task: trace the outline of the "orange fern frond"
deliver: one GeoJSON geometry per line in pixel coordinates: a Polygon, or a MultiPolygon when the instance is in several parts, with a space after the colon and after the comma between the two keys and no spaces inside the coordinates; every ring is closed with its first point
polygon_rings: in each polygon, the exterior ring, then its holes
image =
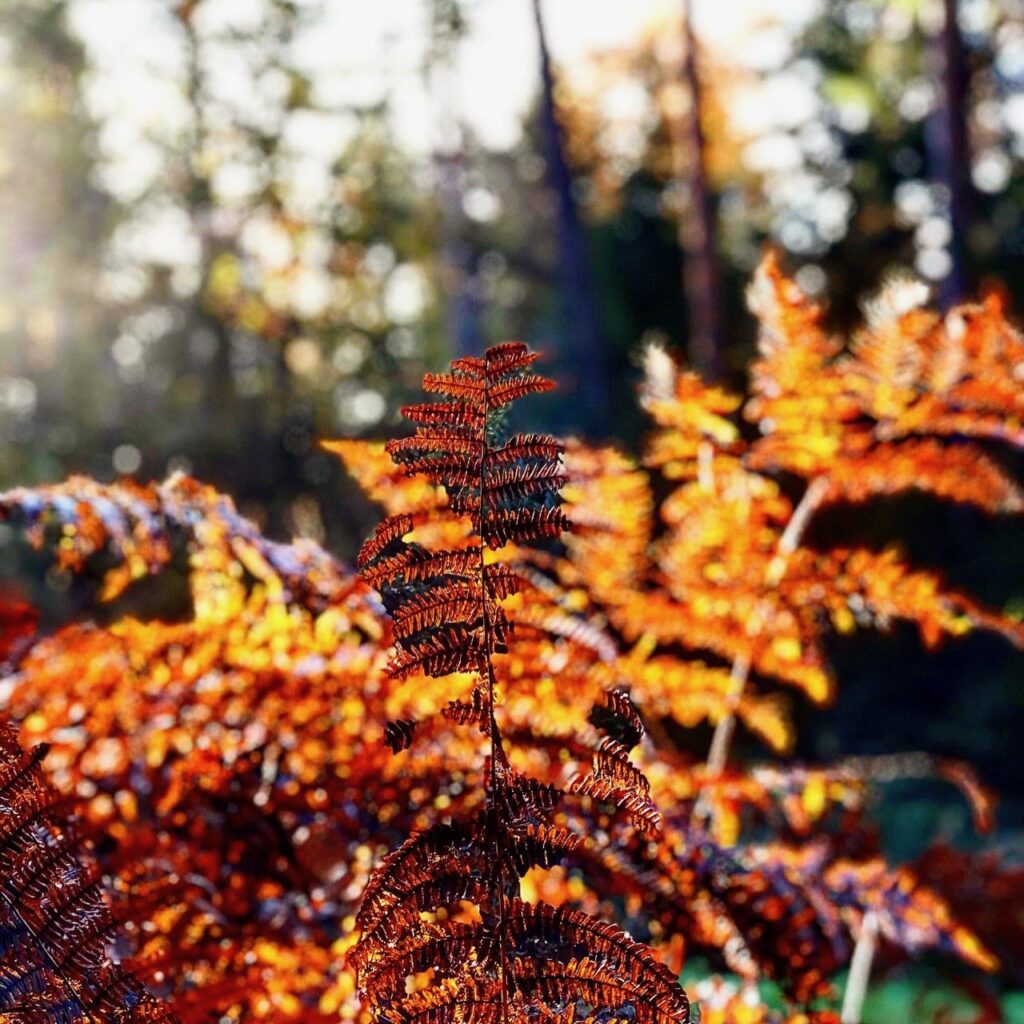
{"type": "Polygon", "coordinates": [[[997,965],[996,959],[967,928],[957,924],[944,900],[932,891],[918,885],[910,870],[889,868],[879,857],[868,861],[857,863],[839,860],[827,869],[824,876],[825,888],[837,905],[860,916],[869,910],[874,913],[882,935],[898,946],[911,952],[927,948],[944,950],[985,971],[993,971],[997,965]]]}
{"type": "Polygon", "coordinates": [[[1024,446],[1024,433],[1018,427],[1024,406],[1014,375],[1024,356],[1024,338],[1006,319],[998,302],[960,307],[943,318],[922,308],[928,291],[918,283],[894,279],[866,306],[867,323],[846,348],[822,334],[820,309],[803,296],[795,282],[784,276],[774,255],[763,262],[750,293],[751,306],[760,321],[760,361],[753,366],[752,393],[744,415],[760,424],[764,438],[752,447],[752,466],[828,478],[833,498],[862,500],[873,493],[890,494],[903,490],[925,490],[993,512],[1020,510],[1019,489],[998,464],[975,447],[951,444],[956,438],[989,439],[1024,446]],[[987,490],[975,477],[984,477],[992,487],[987,490]]]}

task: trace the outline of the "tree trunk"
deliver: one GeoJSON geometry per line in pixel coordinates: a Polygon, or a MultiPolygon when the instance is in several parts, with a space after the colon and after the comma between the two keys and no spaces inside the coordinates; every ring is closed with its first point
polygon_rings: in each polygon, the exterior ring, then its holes
{"type": "Polygon", "coordinates": [[[440,214],[440,266],[442,291],[445,299],[447,336],[457,355],[479,355],[484,346],[480,330],[478,285],[475,277],[473,248],[466,236],[466,218],[463,206],[465,195],[465,131],[459,114],[460,90],[455,68],[456,52],[462,29],[458,9],[443,3],[433,5],[433,44],[425,71],[429,93],[434,97],[434,119],[436,134],[432,160],[440,214]]]}
{"type": "Polygon", "coordinates": [[[692,28],[690,0],[682,0],[682,24],[684,55],[683,73],[690,102],[680,127],[681,182],[685,185],[689,208],[688,213],[681,208],[679,218],[679,236],[683,259],[683,284],[688,310],[688,346],[690,362],[706,379],[719,380],[723,372],[723,345],[721,322],[721,285],[716,249],[715,205],[707,180],[705,164],[705,141],[701,120],[701,91],[696,42],[692,28]]]}
{"type": "Polygon", "coordinates": [[[567,372],[567,401],[563,404],[571,413],[573,424],[593,435],[607,430],[610,397],[609,356],[597,306],[597,296],[588,259],[585,235],[577,211],[571,173],[565,156],[562,132],[557,116],[554,95],[554,80],[540,0],[532,0],[540,56],[542,87],[540,116],[549,183],[557,198],[557,223],[563,327],[562,361],[567,372]]]}
{"type": "Polygon", "coordinates": [[[941,88],[940,104],[926,127],[926,142],[933,180],[946,188],[951,236],[949,246],[951,264],[949,273],[940,286],[938,299],[943,308],[964,301],[967,289],[967,245],[972,205],[968,132],[968,97],[969,77],[965,50],[959,24],[957,0],[943,0],[944,18],[942,28],[933,44],[934,75],[941,88]]]}

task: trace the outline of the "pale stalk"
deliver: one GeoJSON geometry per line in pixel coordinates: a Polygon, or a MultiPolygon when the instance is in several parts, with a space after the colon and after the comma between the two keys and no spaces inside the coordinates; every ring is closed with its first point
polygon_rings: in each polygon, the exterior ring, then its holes
{"type": "Polygon", "coordinates": [[[879,925],[878,918],[874,911],[868,911],[864,915],[851,962],[841,1010],[841,1024],[861,1024],[863,1007],[870,977],[874,955],[876,951],[879,925]]]}
{"type": "MultiPolygon", "coordinates": [[[[769,565],[765,582],[768,589],[775,589],[785,576],[791,557],[798,547],[814,513],[822,502],[829,487],[826,477],[817,477],[808,486],[793,513],[779,541],[776,553],[769,565]]],[[[730,673],[730,685],[727,697],[729,710],[717,723],[710,747],[706,765],[706,775],[716,779],[725,770],[735,729],[736,712],[744,694],[751,667],[751,653],[749,649],[736,655],[730,673]]],[[[766,606],[757,618],[757,626],[750,638],[752,642],[759,634],[768,611],[766,606]]]]}

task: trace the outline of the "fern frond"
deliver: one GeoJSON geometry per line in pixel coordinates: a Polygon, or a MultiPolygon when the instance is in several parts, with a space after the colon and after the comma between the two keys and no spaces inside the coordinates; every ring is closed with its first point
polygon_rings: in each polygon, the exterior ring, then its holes
{"type": "Polygon", "coordinates": [[[854,910],[860,915],[870,909],[875,913],[883,935],[904,950],[940,949],[986,971],[993,971],[999,964],[973,933],[956,922],[944,900],[934,892],[918,885],[913,873],[907,869],[892,869],[879,858],[873,858],[865,862],[837,861],[826,870],[824,881],[830,896],[838,906],[854,910]]]}
{"type": "Polygon", "coordinates": [[[477,369],[459,374],[425,374],[423,381],[423,388],[425,392],[444,394],[453,398],[461,405],[463,401],[479,406],[486,399],[487,389],[486,380],[481,377],[477,369]]]}
{"type": "Polygon", "coordinates": [[[42,774],[40,763],[47,750],[43,746],[23,753],[12,726],[0,722],[0,1017],[30,1024],[174,1024],[176,1017],[150,996],[128,972],[111,960],[106,949],[116,927],[94,865],[80,858],[72,836],[56,810],[59,798],[42,774]]]}
{"type": "Polygon", "coordinates": [[[591,773],[575,775],[569,782],[569,791],[577,795],[586,796],[597,801],[612,803],[629,813],[636,827],[643,832],[656,833],[661,828],[661,815],[650,797],[650,784],[644,775],[629,759],[628,749],[611,737],[606,737],[595,752],[591,773]]]}
{"type": "Polygon", "coordinates": [[[482,425],[487,411],[479,405],[461,402],[444,402],[440,403],[426,403],[404,406],[401,411],[404,416],[414,422],[429,426],[439,426],[464,425],[478,428],[482,425]]]}
{"type": "Polygon", "coordinates": [[[493,382],[523,370],[534,364],[539,358],[539,353],[531,351],[522,342],[505,342],[492,346],[488,351],[483,362],[485,371],[489,381],[493,382]]]}
{"type": "Polygon", "coordinates": [[[477,547],[433,552],[412,544],[407,544],[393,554],[376,558],[363,564],[359,570],[368,584],[378,588],[398,580],[405,584],[419,583],[444,578],[472,580],[476,573],[480,557],[477,547]]]}
{"type": "Polygon", "coordinates": [[[488,387],[488,401],[491,409],[498,409],[531,394],[541,393],[552,390],[554,386],[554,382],[538,375],[526,374],[510,380],[504,380],[488,387]]]}
{"type": "Polygon", "coordinates": [[[636,709],[628,694],[621,690],[614,690],[605,692],[603,703],[595,704],[591,711],[590,721],[626,750],[630,750],[639,743],[644,733],[644,729],[636,709]]]}
{"type": "Polygon", "coordinates": [[[398,719],[385,724],[385,741],[393,753],[398,753],[408,748],[412,744],[416,727],[418,723],[414,720],[406,719],[398,719]]]}
{"type": "Polygon", "coordinates": [[[1022,498],[1013,483],[985,453],[970,445],[949,444],[956,439],[987,439],[1023,446],[1024,434],[1020,427],[1024,404],[1013,370],[1024,358],[1024,337],[1008,322],[998,301],[958,308],[943,318],[921,307],[928,291],[916,282],[894,279],[866,307],[866,323],[844,352],[841,342],[826,338],[820,326],[821,312],[782,271],[773,255],[762,264],[749,297],[760,322],[760,359],[753,369],[751,398],[744,415],[760,424],[765,437],[752,448],[753,465],[830,479],[833,497],[861,500],[873,493],[887,494],[909,489],[925,490],[993,512],[1019,510],[1022,498]],[[991,491],[979,482],[983,476],[993,486],[991,491]]]}
{"type": "Polygon", "coordinates": [[[484,599],[479,582],[432,582],[430,586],[414,594],[395,609],[394,616],[396,638],[400,641],[426,630],[445,626],[450,623],[464,624],[472,629],[477,625],[477,617],[483,613],[484,599]]]}
{"type": "MultiPolygon", "coordinates": [[[[876,497],[894,495],[916,490],[930,493],[939,498],[970,504],[990,514],[1016,513],[1024,510],[1024,494],[1016,483],[994,459],[976,449],[957,444],[941,443],[932,437],[879,445],[848,459],[837,459],[830,465],[828,501],[864,502],[876,497]]],[[[749,463],[753,469],[770,470],[797,468],[789,462],[785,449],[780,450],[775,436],[767,436],[755,445],[749,463]]]]}
{"type": "Polygon", "coordinates": [[[514,985],[529,998],[542,997],[549,1005],[558,1006],[581,999],[610,1013],[636,1014],[635,1020],[664,1021],[688,1021],[690,1004],[673,974],[644,947],[617,927],[572,909],[542,904],[526,904],[513,899],[508,906],[509,935],[514,957],[514,985]]]}
{"type": "Polygon", "coordinates": [[[357,557],[357,563],[361,569],[373,567],[384,552],[391,548],[413,529],[413,517],[408,514],[400,514],[385,518],[377,527],[373,536],[363,543],[357,557]]]}
{"type": "Polygon", "coordinates": [[[558,508],[499,508],[488,509],[481,523],[482,535],[490,548],[499,548],[511,543],[521,543],[558,537],[571,526],[566,515],[558,508]]]}
{"type": "Polygon", "coordinates": [[[541,459],[549,462],[556,459],[564,453],[566,445],[548,435],[532,433],[521,433],[510,436],[502,445],[493,448],[492,457],[493,465],[509,465],[521,460],[541,459]]]}
{"type": "MultiPolygon", "coordinates": [[[[451,511],[468,517],[478,541],[459,551],[428,552],[403,540],[411,520],[385,523],[361,553],[360,565],[394,619],[395,652],[387,669],[392,675],[478,673],[469,699],[451,700],[440,714],[452,723],[476,727],[490,739],[490,751],[483,768],[483,807],[462,818],[418,832],[380,865],[367,887],[357,921],[362,934],[352,955],[368,1005],[378,1021],[487,1021],[573,1024],[584,1019],[630,1016],[637,1021],[686,1022],[689,1004],[674,978],[645,949],[614,928],[568,912],[529,906],[516,899],[519,878],[532,869],[558,866],[586,845],[583,837],[553,819],[563,792],[554,782],[533,778],[512,767],[495,714],[497,674],[492,658],[509,650],[513,619],[499,602],[516,595],[517,608],[546,585],[521,567],[487,560],[485,550],[558,537],[569,526],[559,492],[568,477],[560,462],[562,446],[547,436],[521,434],[499,443],[500,411],[519,397],[548,389],[552,383],[528,371],[535,358],[522,344],[512,343],[453,361],[450,373],[426,376],[424,389],[453,400],[410,407],[408,417],[420,425],[414,435],[386,446],[396,462],[445,489],[451,511]],[[412,975],[422,987],[410,994],[405,981],[412,975]]],[[[626,808],[640,828],[659,823],[646,778],[628,759],[628,749],[609,737],[594,752],[594,770],[576,790],[626,808]]],[[[611,734],[635,744],[641,733],[640,718],[624,694],[615,693],[596,713],[611,734]]],[[[400,718],[387,726],[387,739],[396,750],[409,745],[413,720],[400,718]]],[[[544,596],[545,616],[578,621],[544,596]]],[[[519,610],[527,635],[541,625],[519,610]]]]}
{"type": "Polygon", "coordinates": [[[557,826],[527,822],[515,824],[506,831],[509,842],[508,856],[513,867],[522,875],[534,867],[549,868],[570,858],[585,845],[583,838],[570,830],[557,826]]]}
{"type": "MultiPolygon", "coordinates": [[[[473,823],[452,822],[437,824],[410,837],[397,849],[387,856],[366,886],[358,917],[358,925],[365,934],[373,931],[384,915],[405,902],[416,887],[433,882],[444,872],[475,880],[482,887],[488,861],[488,851],[473,823]]],[[[405,905],[413,914],[429,909],[425,906],[413,908],[405,905]]]]}
{"type": "Polygon", "coordinates": [[[470,702],[456,700],[450,701],[442,711],[443,716],[460,725],[474,724],[484,735],[489,731],[492,714],[492,710],[488,696],[481,686],[477,685],[473,689],[470,702]]]}
{"type": "Polygon", "coordinates": [[[388,662],[387,673],[396,678],[405,678],[416,671],[432,676],[442,676],[461,671],[483,671],[488,663],[488,652],[481,638],[465,626],[454,625],[420,639],[409,640],[397,649],[388,662]]]}

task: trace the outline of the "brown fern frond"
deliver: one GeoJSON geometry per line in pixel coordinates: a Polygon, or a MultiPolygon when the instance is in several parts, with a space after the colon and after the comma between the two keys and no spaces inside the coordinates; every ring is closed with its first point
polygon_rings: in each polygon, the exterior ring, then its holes
{"type": "Polygon", "coordinates": [[[461,402],[472,403],[478,407],[486,400],[487,382],[476,368],[471,369],[466,368],[462,374],[425,374],[423,381],[423,388],[425,392],[444,394],[461,402]]]}
{"type": "Polygon", "coordinates": [[[414,720],[406,719],[400,719],[387,722],[385,726],[385,741],[394,753],[398,753],[408,748],[412,744],[416,727],[418,723],[414,720]]]}
{"type": "Polygon", "coordinates": [[[434,484],[445,488],[452,511],[468,515],[485,545],[501,548],[508,539],[533,539],[553,536],[565,526],[553,529],[553,519],[530,517],[536,511],[558,505],[557,490],[565,478],[559,464],[561,445],[544,435],[516,435],[503,444],[492,443],[501,408],[526,395],[548,389],[552,382],[525,371],[535,357],[519,344],[488,352],[482,359],[466,358],[454,361],[451,374],[428,374],[423,383],[426,391],[446,395],[453,400],[407,407],[408,418],[420,424],[413,436],[389,442],[386,449],[409,473],[422,473],[434,484]],[[512,519],[522,515],[517,531],[501,515],[496,519],[492,535],[489,516],[498,508],[512,519]]]}
{"type": "Polygon", "coordinates": [[[130,973],[110,959],[107,948],[116,927],[95,867],[79,856],[74,840],[56,808],[60,800],[43,775],[40,763],[47,750],[44,746],[23,753],[12,726],[0,722],[0,1017],[29,1024],[173,1024],[177,1018],[148,994],[130,973]]]}
{"type": "Polygon", "coordinates": [[[752,446],[752,466],[829,478],[832,498],[861,500],[873,493],[888,494],[910,489],[925,490],[993,512],[1020,510],[1020,491],[994,461],[975,446],[956,443],[958,439],[985,439],[1024,446],[1020,424],[1024,406],[1014,369],[1024,358],[1024,338],[1007,320],[998,300],[957,308],[943,318],[922,307],[928,291],[917,282],[893,278],[866,307],[866,323],[847,347],[823,335],[820,311],[782,271],[774,255],[763,262],[750,293],[751,306],[760,319],[760,359],[753,367],[752,392],[744,415],[760,424],[764,438],[752,446]]]}
{"type": "Polygon", "coordinates": [[[566,445],[548,435],[532,433],[521,433],[510,436],[503,444],[492,449],[493,465],[507,465],[519,460],[530,460],[535,459],[554,460],[564,453],[566,445]]]}
{"type": "MultiPolygon", "coordinates": [[[[449,623],[462,623],[472,628],[477,624],[476,619],[484,611],[484,598],[478,580],[475,584],[462,582],[438,583],[410,597],[406,602],[395,609],[394,618],[396,639],[400,642],[423,631],[444,626],[449,623]]],[[[496,615],[500,613],[496,606],[489,609],[496,615]]]]}
{"type": "MultiPolygon", "coordinates": [[[[385,883],[372,883],[359,916],[363,935],[351,958],[369,1002],[385,1020],[409,1007],[451,1006],[468,990],[471,1005],[481,985],[505,1002],[500,1021],[517,1005],[531,1013],[552,1013],[580,1000],[607,1014],[636,1013],[636,1019],[677,1023],[688,1019],[687,1001],[673,974],[618,928],[568,908],[529,904],[486,887],[501,865],[481,858],[487,842],[485,830],[471,836],[483,823],[441,828],[410,841],[385,864],[390,870],[385,883]],[[407,1002],[406,977],[429,975],[429,983],[421,991],[422,1001],[407,1002]],[[458,907],[475,904],[468,914],[458,907]]],[[[504,841],[494,849],[499,857],[522,873],[535,865],[549,867],[579,849],[579,837],[554,827],[526,824],[503,832],[504,841]]]]}
{"type": "MultiPolygon", "coordinates": [[[[877,446],[851,459],[834,461],[830,469],[828,499],[858,502],[914,490],[929,492],[937,497],[970,504],[988,513],[997,514],[1017,513],[1024,510],[1024,495],[1018,485],[995,460],[982,452],[962,445],[941,443],[932,437],[877,446]]],[[[752,468],[765,469],[785,468],[785,458],[775,459],[772,454],[774,437],[768,436],[758,443],[749,462],[752,468]]]]}
{"type": "Polygon", "coordinates": [[[488,398],[491,408],[498,409],[531,394],[542,393],[553,389],[554,382],[538,375],[529,374],[510,380],[506,380],[488,387],[488,398]]]}
{"type": "Polygon", "coordinates": [[[412,530],[414,525],[412,516],[407,514],[401,514],[385,518],[378,526],[373,536],[366,541],[362,546],[357,557],[357,563],[361,570],[373,568],[384,551],[393,546],[412,530]]]}
{"type": "Polygon", "coordinates": [[[478,727],[480,731],[486,734],[490,727],[492,712],[488,695],[480,685],[476,685],[473,689],[470,701],[452,700],[442,711],[442,715],[455,723],[463,726],[472,724],[478,727]]]}
{"type": "Polygon", "coordinates": [[[639,1024],[659,1024],[688,1020],[689,1004],[682,990],[671,976],[667,979],[659,976],[664,966],[648,953],[649,961],[634,962],[618,970],[606,962],[583,957],[565,962],[525,957],[517,958],[518,967],[517,982],[519,989],[531,1002],[541,1001],[552,1008],[561,1007],[575,999],[595,1008],[600,1008],[600,1013],[593,1011],[584,1019],[634,1020],[639,1024]]]}
{"type": "Polygon", "coordinates": [[[445,425],[442,432],[430,433],[420,428],[414,436],[388,442],[386,448],[391,457],[409,473],[422,473],[435,482],[450,490],[468,486],[477,480],[482,466],[483,446],[476,435],[482,430],[484,421],[480,420],[480,426],[466,427],[475,431],[472,437],[460,436],[454,432],[459,425],[445,425]]]}
{"type": "Polygon", "coordinates": [[[377,588],[400,578],[407,583],[423,582],[446,577],[468,580],[474,577],[479,560],[479,551],[474,548],[433,552],[409,543],[393,554],[367,561],[359,569],[367,583],[377,588]]]}
{"type": "Polygon", "coordinates": [[[397,849],[387,856],[370,880],[364,892],[357,923],[364,933],[372,932],[384,915],[402,903],[416,887],[436,880],[441,869],[468,878],[479,875],[478,881],[482,887],[488,859],[486,846],[473,821],[437,824],[410,837],[397,849]]]}
{"type": "Polygon", "coordinates": [[[615,926],[569,908],[513,901],[508,906],[509,935],[516,964],[514,985],[529,998],[542,994],[546,1002],[558,1006],[582,997],[587,1002],[638,1020],[665,1021],[688,1020],[689,1002],[672,973],[645,948],[615,926]],[[563,970],[552,970],[552,962],[563,966],[563,970]]]}
{"type": "Polygon", "coordinates": [[[558,491],[566,480],[565,470],[556,462],[526,463],[521,456],[514,456],[507,462],[499,461],[497,456],[490,462],[484,480],[484,493],[488,501],[503,505],[520,502],[541,493],[558,491]]]}
{"type": "Polygon", "coordinates": [[[999,963],[971,931],[957,923],[944,900],[936,893],[919,885],[910,869],[890,868],[880,857],[861,862],[839,860],[829,866],[824,875],[824,885],[837,906],[861,915],[869,910],[874,912],[883,935],[895,944],[909,951],[931,948],[944,950],[985,971],[993,971],[999,963]]]}
{"type": "Polygon", "coordinates": [[[229,498],[183,474],[174,474],[161,483],[142,486],[128,481],[107,485],[82,477],[72,477],[62,483],[31,489],[16,489],[0,495],[0,518],[24,523],[30,541],[38,547],[50,547],[60,569],[78,574],[94,566],[94,556],[102,552],[112,557],[113,564],[96,565],[101,575],[100,600],[109,601],[119,596],[132,581],[166,570],[178,552],[201,547],[211,560],[236,562],[257,582],[270,581],[290,597],[323,608],[351,587],[351,577],[321,548],[304,540],[285,545],[269,540],[248,520],[241,516],[229,498]]]}
{"type": "Polygon", "coordinates": [[[404,678],[414,672],[421,672],[430,676],[442,676],[461,671],[483,671],[487,664],[487,650],[478,636],[464,626],[448,626],[442,631],[432,633],[424,638],[408,641],[393,654],[387,665],[387,673],[396,678],[404,678]]]}
{"type": "MultiPolygon", "coordinates": [[[[569,525],[558,492],[566,480],[559,442],[542,435],[517,435],[502,444],[498,437],[502,407],[525,395],[549,389],[550,382],[527,371],[536,357],[514,342],[454,361],[448,374],[427,375],[424,388],[453,400],[408,408],[409,418],[420,425],[414,435],[386,446],[396,462],[445,489],[451,511],[469,518],[475,537],[464,550],[431,553],[404,540],[412,519],[386,522],[361,553],[359,564],[393,616],[395,651],[387,669],[392,675],[478,673],[469,699],[450,700],[440,714],[451,723],[479,728],[491,741],[483,769],[483,806],[464,816],[417,833],[380,865],[368,884],[357,920],[361,937],[351,956],[367,1004],[378,1021],[487,1021],[573,1024],[586,1019],[686,1022],[689,1004],[674,978],[641,947],[615,928],[566,911],[529,906],[518,901],[519,879],[533,869],[560,866],[585,845],[585,838],[553,818],[564,791],[552,781],[534,778],[512,767],[495,714],[497,675],[493,659],[512,643],[512,619],[499,602],[513,596],[526,638],[541,625],[519,607],[536,595],[548,618],[557,613],[575,622],[545,591],[545,584],[514,566],[489,559],[485,550],[555,538],[569,525]]],[[[646,778],[628,759],[628,748],[609,736],[594,753],[594,770],[576,791],[625,808],[642,829],[659,823],[646,778]]],[[[640,718],[624,694],[609,695],[597,716],[611,734],[635,745],[641,733],[640,718]]],[[[385,736],[395,750],[409,746],[413,720],[401,719],[388,724],[385,736]]]]}
{"type": "Polygon", "coordinates": [[[605,692],[603,703],[595,704],[590,713],[590,722],[628,751],[639,743],[644,733],[644,729],[636,708],[627,693],[621,690],[614,690],[605,692]]]}
{"type": "Polygon", "coordinates": [[[467,1024],[494,1024],[507,1018],[511,1022],[525,1024],[525,1016],[510,1017],[503,1011],[499,985],[472,976],[459,979],[446,979],[444,984],[413,993],[388,1008],[387,1016],[381,1019],[390,1024],[447,1024],[454,1021],[467,1024]]]}
{"type": "Polygon", "coordinates": [[[520,543],[557,537],[570,528],[570,523],[566,515],[558,508],[532,508],[528,509],[514,508],[489,508],[482,521],[481,528],[489,546],[493,548],[500,548],[509,543],[520,543]]]}
{"type": "Polygon", "coordinates": [[[402,412],[404,416],[414,422],[429,426],[443,426],[460,425],[480,427],[487,412],[481,405],[462,402],[443,402],[441,403],[426,403],[404,406],[402,412]]]}
{"type": "Polygon", "coordinates": [[[361,976],[365,985],[375,991],[396,991],[403,987],[407,977],[431,971],[445,977],[461,974],[477,961],[481,944],[480,930],[477,925],[459,920],[446,920],[441,923],[425,922],[414,928],[406,941],[395,947],[382,946],[377,957],[362,965],[361,976]]]}
{"type": "Polygon", "coordinates": [[[577,774],[569,781],[569,791],[577,795],[586,796],[596,801],[612,803],[629,813],[636,827],[643,832],[657,833],[661,826],[661,815],[650,797],[650,784],[643,773],[630,761],[627,748],[611,737],[606,737],[595,752],[592,770],[586,774],[577,774]]]}
{"type": "Polygon", "coordinates": [[[492,346],[488,351],[483,362],[485,371],[489,381],[499,380],[513,373],[526,369],[539,359],[540,354],[529,350],[526,345],[520,342],[505,342],[492,346]]]}
{"type": "Polygon", "coordinates": [[[506,832],[508,841],[507,854],[511,865],[521,877],[534,867],[549,868],[572,856],[584,845],[581,837],[570,830],[556,826],[531,822],[526,822],[512,825],[506,832]]]}

